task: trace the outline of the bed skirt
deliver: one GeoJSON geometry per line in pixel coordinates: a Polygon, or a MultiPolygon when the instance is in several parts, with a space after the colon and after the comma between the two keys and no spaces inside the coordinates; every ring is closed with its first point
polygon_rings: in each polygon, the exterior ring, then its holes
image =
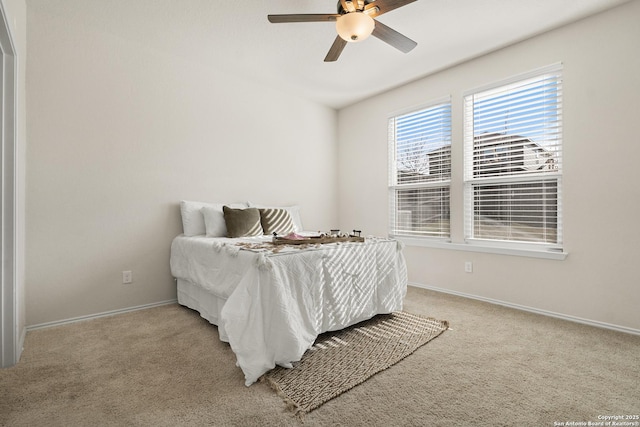
{"type": "Polygon", "coordinates": [[[224,329],[219,322],[221,310],[226,302],[226,298],[219,297],[206,290],[201,286],[184,279],[177,279],[177,298],[179,304],[199,312],[200,316],[208,321],[212,324],[218,326],[220,337],[223,342],[228,342],[228,338],[224,329]]]}

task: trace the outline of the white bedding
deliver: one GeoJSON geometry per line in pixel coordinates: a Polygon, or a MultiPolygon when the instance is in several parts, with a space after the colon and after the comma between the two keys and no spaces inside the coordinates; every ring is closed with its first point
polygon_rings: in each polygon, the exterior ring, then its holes
{"type": "MultiPolygon", "coordinates": [[[[276,247],[265,242],[269,237],[230,239],[180,235],[173,240],[171,251],[171,270],[174,277],[212,295],[217,302],[214,306],[222,305],[220,312],[202,316],[218,325],[220,339],[229,343],[245,376],[246,385],[252,384],[264,373],[278,365],[290,367],[292,362],[298,361],[320,333],[341,329],[376,315],[400,310],[406,291],[407,279],[405,262],[399,243],[391,239],[369,238],[363,243],[344,243],[319,245],[304,249],[292,246],[276,247]]],[[[198,304],[192,304],[195,292],[181,298],[179,291],[179,303],[198,309],[198,304]]]]}

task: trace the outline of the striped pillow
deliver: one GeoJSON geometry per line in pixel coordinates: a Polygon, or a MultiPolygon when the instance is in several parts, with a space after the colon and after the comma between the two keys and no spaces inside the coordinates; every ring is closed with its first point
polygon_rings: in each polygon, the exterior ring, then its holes
{"type": "Polygon", "coordinates": [[[223,205],[223,213],[227,230],[227,236],[232,238],[239,237],[257,236],[263,234],[260,217],[260,212],[257,208],[235,209],[223,205]]]}
{"type": "Polygon", "coordinates": [[[279,234],[288,234],[294,231],[294,226],[293,221],[289,213],[286,209],[270,208],[265,208],[263,209],[259,209],[260,212],[261,224],[265,234],[269,235],[274,233],[279,234]]]}

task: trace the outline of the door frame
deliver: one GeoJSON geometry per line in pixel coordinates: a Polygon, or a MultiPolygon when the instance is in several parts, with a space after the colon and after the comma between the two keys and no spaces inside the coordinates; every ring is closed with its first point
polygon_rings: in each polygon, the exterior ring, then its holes
{"type": "Polygon", "coordinates": [[[0,293],[0,367],[9,367],[17,363],[21,353],[21,346],[19,342],[18,324],[17,253],[17,229],[16,225],[17,211],[17,146],[16,142],[17,66],[16,54],[3,3],[0,2],[0,152],[0,205],[0,218],[1,222],[0,233],[0,252],[1,256],[0,293]]]}

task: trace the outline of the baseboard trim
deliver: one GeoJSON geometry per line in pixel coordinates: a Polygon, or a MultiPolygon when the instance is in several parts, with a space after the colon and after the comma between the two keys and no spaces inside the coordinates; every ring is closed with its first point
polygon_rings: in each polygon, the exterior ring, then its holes
{"type": "Polygon", "coordinates": [[[140,310],[152,308],[165,305],[177,303],[177,299],[163,301],[125,308],[83,316],[67,319],[49,322],[28,326],[26,327],[26,331],[41,329],[69,324],[78,322],[121,314],[140,310]]]}
{"type": "Polygon", "coordinates": [[[430,290],[485,302],[519,310],[570,321],[596,327],[622,332],[635,335],[640,335],[640,330],[638,329],[592,320],[536,308],[507,302],[475,295],[418,283],[410,282],[409,286],[430,290]]]}
{"type": "MultiPolygon", "coordinates": [[[[411,282],[407,284],[413,287],[425,289],[481,301],[506,307],[565,320],[592,326],[636,335],[640,335],[640,330],[638,329],[582,318],[532,307],[511,303],[499,300],[466,293],[423,284],[415,282],[411,282]]],[[[173,299],[164,301],[110,311],[67,319],[28,326],[24,329],[19,341],[19,349],[23,348],[26,332],[34,330],[52,327],[120,314],[166,305],[177,303],[177,299],[173,299]]]]}

